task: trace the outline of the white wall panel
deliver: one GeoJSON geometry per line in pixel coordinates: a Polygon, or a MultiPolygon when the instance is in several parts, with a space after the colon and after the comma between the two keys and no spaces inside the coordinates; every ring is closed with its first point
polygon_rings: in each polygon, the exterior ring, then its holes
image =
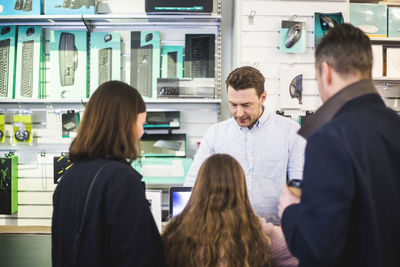
{"type": "Polygon", "coordinates": [[[52,205],[52,200],[53,192],[19,192],[18,195],[18,203],[21,204],[27,204],[32,205],[37,204],[41,205],[43,204],[52,205]]]}
{"type": "Polygon", "coordinates": [[[18,218],[51,218],[53,209],[52,205],[36,205],[38,206],[32,205],[19,205],[18,208],[18,218]]]}

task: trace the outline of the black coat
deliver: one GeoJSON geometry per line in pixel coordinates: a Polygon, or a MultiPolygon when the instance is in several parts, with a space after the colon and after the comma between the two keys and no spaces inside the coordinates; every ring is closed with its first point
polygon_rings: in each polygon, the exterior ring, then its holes
{"type": "MultiPolygon", "coordinates": [[[[126,163],[114,161],[103,169],[94,184],[87,210],[86,222],[82,237],[78,261],[80,266],[164,266],[164,258],[160,235],[149,208],[141,181],[142,176],[126,163]]],[[[83,209],[89,185],[96,171],[110,160],[99,159],[87,161],[77,162],[67,171],[56,188],[53,198],[52,243],[52,259],[53,267],[64,266],[71,266],[73,243],[82,219],[83,209]]]]}
{"type": "MultiPolygon", "coordinates": [[[[289,206],[283,213],[282,226],[290,251],[300,260],[300,266],[381,267],[400,267],[400,118],[397,113],[386,107],[378,94],[366,94],[350,101],[343,105],[330,121],[315,131],[308,140],[306,150],[301,203],[289,206]]],[[[373,84],[364,81],[363,84],[373,84]]]]}

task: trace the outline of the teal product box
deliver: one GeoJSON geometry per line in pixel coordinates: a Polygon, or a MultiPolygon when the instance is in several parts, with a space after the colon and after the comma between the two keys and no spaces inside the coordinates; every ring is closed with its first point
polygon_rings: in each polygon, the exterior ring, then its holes
{"type": "Polygon", "coordinates": [[[44,14],[47,15],[83,15],[83,14],[87,15],[96,14],[97,6],[97,0],[44,0],[44,14]]]}
{"type": "Polygon", "coordinates": [[[87,82],[87,31],[50,31],[50,79],[50,98],[55,99],[72,99],[77,100],[86,98],[87,82]]]}
{"type": "Polygon", "coordinates": [[[146,99],[156,98],[157,92],[157,78],[160,78],[160,31],[133,31],[131,34],[131,69],[130,84],[139,91],[140,94],[146,99]]]}
{"type": "Polygon", "coordinates": [[[387,4],[360,4],[350,3],[349,12],[350,23],[359,28],[367,35],[371,37],[387,37],[387,4]]]}
{"type": "Polygon", "coordinates": [[[19,99],[24,98],[33,99],[37,99],[41,97],[41,83],[40,79],[41,75],[40,70],[41,72],[42,56],[43,52],[41,27],[37,26],[20,26],[18,29],[17,58],[16,68],[15,93],[15,98],[19,99]]]}
{"type": "Polygon", "coordinates": [[[121,80],[121,37],[120,33],[115,33],[95,32],[90,34],[90,89],[87,95],[91,96],[98,87],[100,85],[105,82],[113,80],[121,80]]]}
{"type": "Polygon", "coordinates": [[[291,21],[282,21],[281,28],[281,38],[280,47],[281,51],[289,53],[303,53],[306,51],[307,41],[307,31],[305,22],[291,21]]]}
{"type": "Polygon", "coordinates": [[[5,15],[24,15],[22,16],[29,15],[41,15],[42,5],[42,0],[6,0],[6,8],[4,16],[5,15]]]}
{"type": "Polygon", "coordinates": [[[14,98],[14,89],[15,85],[14,82],[15,74],[16,44],[16,26],[0,26],[0,69],[3,71],[0,71],[0,98],[14,98]]]}
{"type": "Polygon", "coordinates": [[[388,37],[400,37],[400,7],[389,7],[388,10],[388,37]]]}
{"type": "Polygon", "coordinates": [[[335,13],[320,13],[316,12],[318,13],[314,13],[314,37],[315,45],[317,45],[320,40],[326,34],[328,30],[332,28],[336,25],[339,24],[344,23],[344,19],[342,14],[341,12],[335,13]]]}
{"type": "Polygon", "coordinates": [[[161,74],[161,78],[183,78],[183,46],[164,46],[162,47],[161,58],[162,65],[161,74]]]}
{"type": "Polygon", "coordinates": [[[7,7],[6,5],[9,4],[6,2],[10,0],[0,0],[0,16],[5,15],[6,15],[7,7]]]}
{"type": "Polygon", "coordinates": [[[4,214],[11,215],[17,212],[18,208],[18,157],[14,155],[8,155],[8,156],[0,158],[0,214],[4,214]]]}

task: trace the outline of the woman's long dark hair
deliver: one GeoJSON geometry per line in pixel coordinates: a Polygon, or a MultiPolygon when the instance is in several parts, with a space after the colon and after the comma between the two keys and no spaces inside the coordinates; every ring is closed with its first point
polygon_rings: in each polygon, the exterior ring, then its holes
{"type": "Polygon", "coordinates": [[[206,160],[201,167],[189,201],[182,213],[173,218],[166,228],[162,236],[166,260],[169,267],[189,266],[194,267],[198,266],[207,267],[215,266],[244,267],[270,266],[270,240],[262,231],[261,225],[258,217],[253,210],[250,204],[247,191],[244,172],[239,163],[231,156],[224,154],[215,154],[206,160]]]}
{"type": "Polygon", "coordinates": [[[71,144],[69,157],[73,161],[78,161],[100,157],[125,161],[125,160],[132,161],[136,159],[138,155],[137,148],[137,137],[135,137],[135,130],[138,114],[146,111],[146,106],[141,96],[137,90],[124,82],[116,81],[110,81],[100,85],[98,89],[94,92],[86,106],[83,118],[77,136],[71,144]]]}

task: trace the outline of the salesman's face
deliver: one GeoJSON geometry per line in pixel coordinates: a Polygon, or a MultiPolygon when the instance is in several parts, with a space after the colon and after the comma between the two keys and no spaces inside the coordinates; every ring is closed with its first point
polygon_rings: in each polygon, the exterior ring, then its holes
{"type": "Polygon", "coordinates": [[[228,96],[229,108],[230,112],[240,127],[245,127],[252,128],[262,114],[263,111],[262,106],[266,98],[266,94],[265,92],[259,97],[257,96],[255,88],[250,88],[246,89],[236,90],[230,86],[228,86],[228,96]]]}

